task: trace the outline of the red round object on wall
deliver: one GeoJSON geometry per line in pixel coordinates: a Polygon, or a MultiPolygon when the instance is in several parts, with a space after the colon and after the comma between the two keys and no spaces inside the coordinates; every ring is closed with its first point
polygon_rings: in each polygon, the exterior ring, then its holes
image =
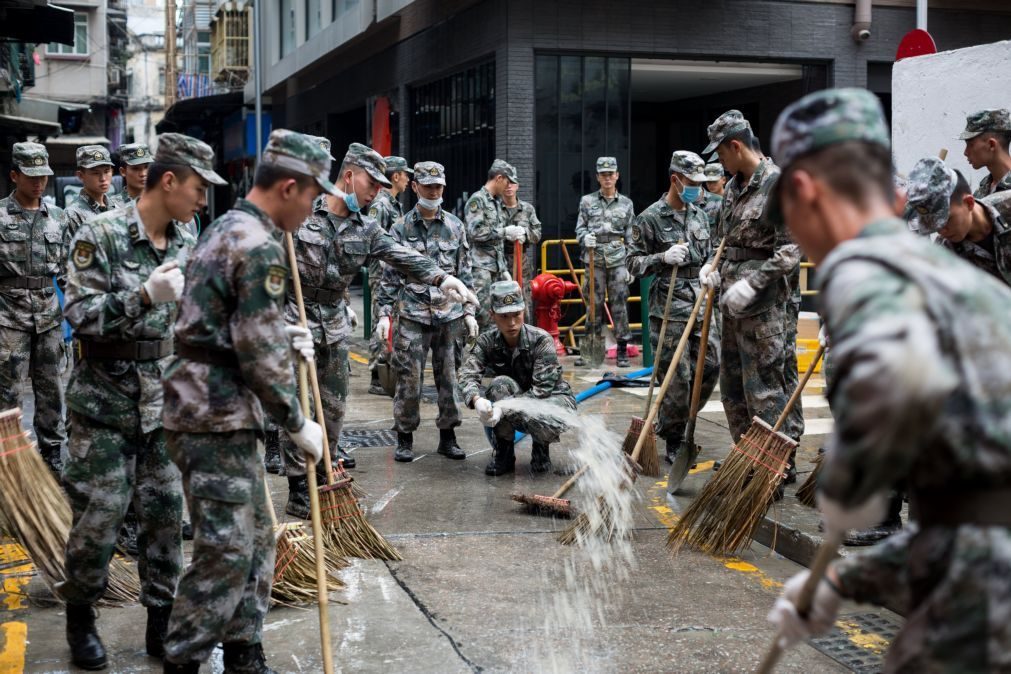
{"type": "Polygon", "coordinates": [[[896,54],[896,61],[906,58],[937,53],[937,48],[932,36],[926,30],[918,29],[914,29],[906,34],[901,41],[896,54]]]}

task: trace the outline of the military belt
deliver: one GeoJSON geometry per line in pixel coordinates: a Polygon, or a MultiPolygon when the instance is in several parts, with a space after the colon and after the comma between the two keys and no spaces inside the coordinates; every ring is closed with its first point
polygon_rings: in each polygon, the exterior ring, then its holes
{"type": "Polygon", "coordinates": [[[608,243],[621,240],[624,238],[620,235],[610,234],[596,234],[595,237],[598,244],[604,243],[608,243]]]}
{"type": "Polygon", "coordinates": [[[726,260],[731,261],[764,260],[769,259],[774,255],[772,249],[744,247],[727,246],[722,257],[726,260]]]}
{"type": "Polygon", "coordinates": [[[234,352],[194,346],[181,343],[177,345],[176,352],[181,358],[207,364],[230,368],[239,368],[238,358],[234,352]]]}
{"type": "Polygon", "coordinates": [[[985,526],[1004,526],[1011,527],[1011,487],[993,487],[962,491],[933,490],[928,492],[911,492],[910,497],[910,514],[923,528],[932,526],[955,527],[963,524],[985,526]]]}
{"type": "Polygon", "coordinates": [[[170,338],[163,340],[113,341],[96,341],[77,337],[78,356],[83,359],[149,361],[158,360],[174,353],[174,340],[170,338]]]}
{"type": "Polygon", "coordinates": [[[53,287],[53,281],[51,277],[45,276],[20,276],[18,277],[8,277],[0,278],[0,287],[24,289],[40,289],[49,287],[53,287]]]}
{"type": "Polygon", "coordinates": [[[686,266],[684,267],[678,267],[677,274],[677,278],[690,279],[694,279],[698,277],[701,271],[701,266],[686,266]]]}
{"type": "Polygon", "coordinates": [[[311,286],[303,286],[302,290],[303,296],[305,300],[322,304],[337,304],[343,299],[344,295],[343,291],[339,291],[311,286]]]}

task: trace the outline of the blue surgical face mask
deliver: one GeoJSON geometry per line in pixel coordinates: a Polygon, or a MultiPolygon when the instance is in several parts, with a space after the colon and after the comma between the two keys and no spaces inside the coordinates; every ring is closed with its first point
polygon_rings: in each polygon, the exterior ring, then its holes
{"type": "Polygon", "coordinates": [[[361,209],[361,206],[353,189],[350,193],[345,193],[339,188],[337,188],[337,196],[343,200],[347,208],[353,213],[359,213],[361,209]]]}
{"type": "Polygon", "coordinates": [[[683,203],[694,203],[700,199],[702,194],[702,188],[699,186],[690,186],[682,184],[682,188],[678,195],[683,203]]]}
{"type": "Polygon", "coordinates": [[[418,201],[419,206],[425,209],[435,211],[443,202],[443,198],[441,197],[434,199],[426,199],[419,196],[418,201]]]}

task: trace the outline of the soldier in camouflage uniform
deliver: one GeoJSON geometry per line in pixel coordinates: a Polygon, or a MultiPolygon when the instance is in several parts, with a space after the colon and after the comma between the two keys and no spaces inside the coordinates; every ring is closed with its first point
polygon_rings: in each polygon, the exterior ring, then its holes
{"type": "Polygon", "coordinates": [[[322,455],[322,427],[304,417],[298,403],[291,349],[295,348],[304,359],[314,356],[310,332],[284,323],[283,306],[289,269],[275,229],[292,232],[306,219],[320,190],[337,191],[328,180],[330,156],[307,136],[279,128],[271,133],[250,192],[208,228],[186,266],[187,281],[175,326],[176,355],[164,375],[163,421],[170,455],[180,470],[195,534],[192,562],[180,580],[164,644],[164,672],[196,672],[218,643],[223,643],[225,672],[270,674],[262,651],[262,622],[268,608],[274,570],[275,541],[267,505],[262,461],[263,410],[291,434],[293,441],[315,463],[322,455]]]}
{"type": "Polygon", "coordinates": [[[112,182],[113,163],[109,152],[105,147],[98,145],[90,145],[77,148],[76,152],[77,174],[83,185],[82,189],[67,205],[65,211],[66,230],[65,237],[68,243],[74,236],[82,223],[95,215],[109,211],[121,205],[121,200],[115,195],[110,193],[112,182]]]}
{"type": "Polygon", "coordinates": [[[973,196],[980,199],[999,191],[1011,190],[1011,132],[1011,112],[1007,109],[986,109],[967,115],[966,128],[958,138],[966,143],[964,155],[973,169],[987,168],[989,172],[981,181],[973,196]]]}
{"type": "Polygon", "coordinates": [[[715,231],[718,224],[719,216],[722,209],[723,197],[726,180],[722,165],[718,163],[710,163],[705,166],[704,173],[706,179],[703,197],[704,201],[700,206],[705,212],[709,220],[711,229],[715,231]]]}
{"type": "MultiPolygon", "coordinates": [[[[630,230],[627,262],[630,273],[636,277],[656,275],[649,296],[650,340],[655,353],[659,348],[658,343],[673,266],[678,268],[662,353],[654,368],[657,379],[663,379],[701,289],[698,278],[701,266],[712,254],[714,246],[706,213],[696,205],[704,177],[702,158],[693,152],[678,151],[673,153],[669,169],[669,191],[637,216],[630,230]]],[[[694,370],[701,345],[702,320],[698,320],[688,343],[688,349],[676,368],[676,375],[663,399],[654,427],[655,433],[666,441],[666,459],[672,463],[678,451],[686,451],[682,445],[688,420],[694,370]]],[[[719,322],[717,313],[711,326],[702,378],[701,405],[705,404],[715,387],[719,374],[719,322]]]]}
{"type": "MultiPolygon", "coordinates": [[[[789,279],[797,270],[801,254],[781,222],[765,218],[766,202],[779,177],[779,168],[759,151],[749,123],[738,110],[732,110],[723,114],[708,127],[709,143],[703,154],[715,151],[725,169],[735,175],[726,187],[718,234],[727,241],[718,271],[707,262],[699,274],[704,286],[721,288],[722,321],[720,390],[732,437],[736,443],[756,415],[772,426],[783,410],[792,392],[786,373],[788,351],[793,347],[788,343],[791,289],[789,279]]],[[[792,415],[782,429],[785,434],[798,441],[803,431],[796,423],[796,415],[792,415]]],[[[788,482],[796,479],[794,461],[791,456],[788,482]]]]}
{"type": "MultiPolygon", "coordinates": [[[[380,325],[388,332],[393,314],[398,318],[393,341],[393,360],[397,374],[394,408],[394,427],[399,436],[393,459],[402,462],[413,462],[413,433],[420,424],[419,409],[422,373],[430,349],[432,353],[432,369],[438,393],[438,414],[436,425],[441,432],[437,453],[456,460],[466,459],[466,453],[458,446],[454,428],[462,423],[456,399],[457,363],[456,350],[462,346],[465,336],[476,340],[479,326],[474,316],[477,306],[452,300],[435,287],[409,282],[391,265],[385,271],[379,298],[380,325]]],[[[435,162],[421,162],[415,165],[413,188],[418,197],[418,205],[389,231],[393,240],[420,253],[426,259],[435,260],[443,273],[454,275],[467,285],[471,284],[471,255],[463,222],[442,208],[442,194],[446,183],[444,166],[435,162]]],[[[381,341],[385,341],[386,333],[379,329],[381,341]]]]}
{"type": "Polygon", "coordinates": [[[71,243],[71,262],[68,275],[66,317],[74,328],[78,355],[67,394],[67,405],[74,422],[64,480],[74,517],[66,548],[66,577],[57,590],[67,604],[67,634],[74,664],[89,669],[105,664],[107,658],[94,626],[92,607],[104,594],[118,532],[131,502],[139,521],[138,547],[140,555],[141,601],[148,609],[146,644],[148,655],[159,657],[183,560],[181,543],[182,487],[179,472],[168,456],[162,425],[162,373],[173,354],[172,329],[184,283],[183,270],[197,240],[175,222],[188,220],[205,205],[207,184],[226,182],[204,167],[212,165],[213,152],[208,145],[184,135],[169,133],[161,136],[153,176],[156,180],[141,200],[96,216],[82,224],[71,243]]]}
{"type": "Polygon", "coordinates": [[[832,626],[842,598],[903,606],[906,622],[887,653],[884,672],[994,672],[1011,670],[1011,582],[1011,413],[1011,319],[1008,314],[1011,292],[1004,284],[907,231],[904,223],[892,215],[891,155],[886,122],[878,98],[863,89],[819,91],[786,108],[773,129],[773,149],[785,168],[779,187],[783,213],[797,241],[819,269],[821,307],[831,335],[837,376],[828,393],[836,419],[817,488],[826,531],[833,535],[880,520],[888,490],[903,479],[908,483],[913,524],[876,546],[832,563],[804,620],[794,608],[807,571],[788,582],[770,617],[779,627],[784,646],[832,626]]]}
{"type": "Polygon", "coordinates": [[[526,307],[525,316],[527,321],[534,325],[534,310],[530,282],[537,273],[538,265],[539,245],[542,235],[541,223],[532,204],[517,198],[519,183],[509,183],[503,196],[505,255],[508,268],[515,275],[516,263],[514,259],[515,241],[520,241],[522,248],[522,283],[526,307]]]}
{"type": "Polygon", "coordinates": [[[1011,229],[1007,220],[1011,217],[1011,190],[1006,190],[978,199],[970,195],[968,183],[961,173],[944,165],[940,159],[930,157],[920,160],[909,174],[905,216],[912,230],[925,235],[936,233],[940,244],[984,271],[1011,285],[1011,229]]]}
{"type": "Polygon", "coordinates": [[[517,172],[513,166],[497,158],[490,167],[486,184],[469,198],[465,207],[465,220],[468,240],[472,248],[472,269],[474,289],[479,301],[477,318],[482,334],[493,326],[492,316],[488,310],[491,285],[496,281],[512,279],[503,254],[505,219],[502,204],[502,197],[508,184],[518,182],[517,172]]]}
{"type": "Polygon", "coordinates": [[[480,335],[467,356],[460,372],[460,384],[463,400],[467,406],[477,411],[483,424],[492,430],[494,453],[484,472],[491,477],[515,471],[514,437],[517,430],[529,433],[532,437],[531,470],[537,474],[551,470],[549,447],[566,429],[553,420],[531,416],[516,410],[504,411],[494,404],[499,401],[516,397],[533,399],[571,411],[576,409],[576,402],[569,385],[564,379],[551,336],[544,330],[524,322],[524,301],[518,282],[509,281],[494,283],[490,295],[495,327],[480,335]],[[482,387],[482,379],[487,373],[494,377],[488,387],[482,387]]]}
{"type": "Polygon", "coordinates": [[[124,181],[124,191],[118,195],[123,202],[134,201],[139,198],[144,189],[149,168],[154,159],[148,146],[142,143],[133,143],[120,146],[117,151],[117,157],[120,165],[119,172],[124,181]]]}
{"type": "Polygon", "coordinates": [[[63,242],[64,222],[62,209],[48,205],[42,198],[52,171],[48,164],[48,153],[43,145],[36,143],[15,143],[12,149],[12,169],[9,177],[15,186],[14,192],[0,201],[0,402],[5,410],[20,407],[19,392],[23,381],[31,382],[35,408],[33,425],[40,453],[58,479],[62,470],[61,447],[65,439],[63,416],[64,392],[62,374],[69,358],[61,327],[62,314],[54,286],[54,278],[62,284],[66,265],[66,249],[63,242]]]}
{"type": "MultiPolygon", "coordinates": [[[[380,186],[388,183],[382,156],[365,145],[352,142],[343,160],[337,182],[338,196],[330,196],[298,230],[294,238],[308,322],[315,345],[324,416],[333,460],[343,459],[347,468],[355,467],[354,458],[338,447],[347,398],[349,370],[348,348],[353,316],[346,302],[347,288],[362,266],[377,259],[409,276],[412,282],[439,287],[445,292],[467,291],[463,283],[443,270],[437,262],[397,243],[373,220],[360,214],[374,198],[380,186]]],[[[305,464],[289,444],[282,443],[285,449],[286,468],[289,484],[288,514],[305,519],[309,517],[308,487],[305,464]]],[[[285,314],[287,323],[298,324],[297,305],[292,291],[288,298],[285,314]]]]}
{"type": "MultiPolygon", "coordinates": [[[[381,189],[369,207],[369,217],[376,221],[385,232],[389,232],[395,223],[403,222],[404,212],[398,196],[407,189],[414,174],[414,170],[408,166],[405,158],[397,156],[388,156],[383,158],[386,168],[386,176],[391,184],[389,188],[381,189]]],[[[386,395],[379,378],[378,365],[386,363],[388,357],[386,344],[381,341],[373,329],[370,341],[370,360],[369,364],[371,375],[369,394],[386,395]]],[[[379,305],[377,299],[383,275],[383,263],[377,259],[370,262],[369,273],[369,282],[372,300],[372,320],[377,323],[379,305]]]]}
{"type": "Polygon", "coordinates": [[[587,325],[587,329],[600,336],[605,313],[605,295],[609,301],[614,332],[617,343],[617,366],[628,367],[627,345],[631,338],[627,308],[631,277],[626,266],[626,252],[624,241],[635,215],[632,200],[617,192],[618,166],[615,157],[599,157],[596,162],[597,179],[600,186],[598,191],[582,196],[579,205],[575,234],[582,248],[581,258],[587,271],[582,295],[595,304],[595,325],[587,325]],[[594,254],[595,274],[595,297],[589,298],[589,256],[594,254]]]}

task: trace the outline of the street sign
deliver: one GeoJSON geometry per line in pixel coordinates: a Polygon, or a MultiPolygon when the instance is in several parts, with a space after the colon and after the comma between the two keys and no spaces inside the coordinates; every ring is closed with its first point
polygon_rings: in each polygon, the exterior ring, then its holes
{"type": "Polygon", "coordinates": [[[904,36],[899,45],[896,55],[896,62],[905,58],[937,53],[936,45],[932,37],[926,30],[919,29],[915,29],[910,31],[904,36]]]}

